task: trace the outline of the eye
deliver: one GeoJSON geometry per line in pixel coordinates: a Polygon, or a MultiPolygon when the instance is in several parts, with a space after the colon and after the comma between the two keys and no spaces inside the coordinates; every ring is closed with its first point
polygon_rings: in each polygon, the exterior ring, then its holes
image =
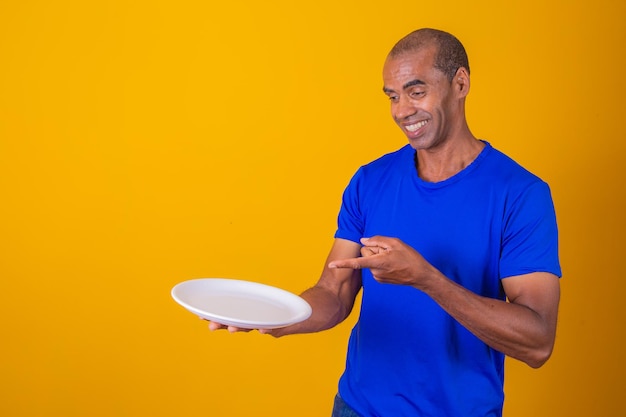
{"type": "Polygon", "coordinates": [[[391,102],[395,102],[398,101],[398,96],[396,95],[389,95],[388,97],[391,102]]]}
{"type": "Polygon", "coordinates": [[[416,98],[422,97],[425,93],[425,91],[414,91],[410,93],[410,95],[411,97],[416,98]]]}

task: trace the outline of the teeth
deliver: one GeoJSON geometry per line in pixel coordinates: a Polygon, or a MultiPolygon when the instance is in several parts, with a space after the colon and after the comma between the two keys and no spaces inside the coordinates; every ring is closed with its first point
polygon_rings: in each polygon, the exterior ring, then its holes
{"type": "Polygon", "coordinates": [[[414,124],[405,126],[406,129],[411,132],[415,132],[416,131],[428,123],[427,122],[426,120],[414,124]]]}

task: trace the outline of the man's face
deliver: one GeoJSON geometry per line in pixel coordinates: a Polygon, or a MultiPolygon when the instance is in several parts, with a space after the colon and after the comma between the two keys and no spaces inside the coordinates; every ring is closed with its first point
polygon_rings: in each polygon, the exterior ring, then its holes
{"type": "Polygon", "coordinates": [[[433,149],[446,142],[455,126],[464,117],[460,108],[458,100],[455,100],[453,88],[444,73],[434,67],[436,47],[426,47],[418,51],[405,53],[397,57],[388,59],[385,63],[383,71],[384,91],[390,99],[392,117],[406,135],[412,147],[418,150],[423,149],[433,149]]]}

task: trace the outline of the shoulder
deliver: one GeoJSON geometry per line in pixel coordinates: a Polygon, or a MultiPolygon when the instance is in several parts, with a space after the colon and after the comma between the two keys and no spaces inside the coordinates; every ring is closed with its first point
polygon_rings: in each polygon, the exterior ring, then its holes
{"type": "Polygon", "coordinates": [[[382,191],[390,188],[390,183],[397,183],[402,181],[413,166],[414,151],[409,144],[397,150],[384,155],[360,167],[352,177],[344,193],[344,197],[348,197],[362,201],[372,201],[370,199],[376,199],[382,191]]]}
{"type": "Polygon", "coordinates": [[[507,180],[516,179],[520,181],[527,181],[532,182],[537,181],[541,181],[541,179],[512,158],[501,151],[488,144],[489,148],[489,154],[487,160],[490,168],[498,170],[502,177],[507,180]]]}
{"type": "Polygon", "coordinates": [[[485,159],[484,168],[485,172],[491,176],[494,182],[509,189],[521,191],[530,188],[544,188],[548,185],[539,177],[527,169],[511,157],[487,143],[489,150],[488,154],[485,159]]]}
{"type": "Polygon", "coordinates": [[[407,144],[401,148],[386,154],[360,167],[359,171],[368,174],[376,174],[394,171],[400,171],[408,165],[412,167],[414,163],[413,163],[415,151],[411,146],[407,144]]]}

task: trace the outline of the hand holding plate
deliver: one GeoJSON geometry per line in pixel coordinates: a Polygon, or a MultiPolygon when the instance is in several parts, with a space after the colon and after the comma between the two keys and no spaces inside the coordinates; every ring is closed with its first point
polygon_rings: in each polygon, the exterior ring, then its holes
{"type": "MultiPolygon", "coordinates": [[[[222,324],[214,321],[208,320],[206,321],[209,321],[209,330],[212,331],[223,329],[227,329],[230,333],[241,332],[248,332],[254,329],[250,329],[240,328],[235,326],[222,324]]],[[[201,319],[205,320],[207,320],[201,317],[200,317],[201,319]]]]}

